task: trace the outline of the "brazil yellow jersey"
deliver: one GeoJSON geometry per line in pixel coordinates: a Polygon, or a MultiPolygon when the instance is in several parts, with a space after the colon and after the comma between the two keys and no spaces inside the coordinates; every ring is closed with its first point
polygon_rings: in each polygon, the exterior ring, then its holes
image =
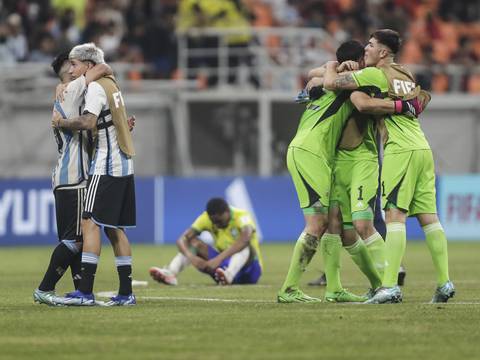
{"type": "Polygon", "coordinates": [[[205,211],[197,218],[191,226],[192,229],[198,233],[205,231],[210,232],[214,240],[214,247],[220,252],[224,251],[237,241],[241,231],[244,227],[249,226],[253,229],[253,232],[250,241],[250,246],[254,249],[256,258],[258,258],[260,265],[263,269],[263,262],[260,251],[258,237],[255,224],[251,216],[248,211],[240,209],[234,207],[230,207],[231,217],[228,227],[221,229],[215,226],[210,219],[207,212],[205,211]]]}

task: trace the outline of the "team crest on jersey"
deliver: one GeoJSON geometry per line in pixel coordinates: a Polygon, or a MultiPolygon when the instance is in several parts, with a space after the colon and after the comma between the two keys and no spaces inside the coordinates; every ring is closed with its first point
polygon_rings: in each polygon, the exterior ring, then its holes
{"type": "Polygon", "coordinates": [[[232,237],[234,238],[238,237],[239,233],[237,228],[232,228],[230,232],[231,232],[232,237]]]}

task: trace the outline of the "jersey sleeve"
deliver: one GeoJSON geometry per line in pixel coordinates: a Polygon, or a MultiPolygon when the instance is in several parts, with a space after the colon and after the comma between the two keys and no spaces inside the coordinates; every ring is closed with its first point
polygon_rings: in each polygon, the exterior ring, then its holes
{"type": "Polygon", "coordinates": [[[389,88],[388,87],[387,81],[383,71],[375,67],[369,67],[356,71],[352,73],[353,78],[359,87],[375,86],[381,89],[389,88]]]}
{"type": "Polygon", "coordinates": [[[242,229],[246,227],[250,227],[255,230],[255,224],[250,214],[246,213],[241,213],[236,219],[236,227],[241,230],[242,229]]]}
{"type": "Polygon", "coordinates": [[[96,82],[92,82],[88,85],[88,89],[85,98],[85,103],[84,112],[86,111],[97,116],[98,116],[103,109],[107,106],[107,97],[105,92],[101,85],[96,82]]]}
{"type": "Polygon", "coordinates": [[[200,233],[204,231],[210,231],[212,228],[212,224],[206,212],[203,212],[194,222],[191,226],[192,229],[198,233],[200,233]]]}
{"type": "Polygon", "coordinates": [[[86,89],[86,80],[84,75],[80,76],[76,79],[70,82],[67,87],[65,96],[71,97],[72,99],[73,100],[83,95],[86,89]]]}

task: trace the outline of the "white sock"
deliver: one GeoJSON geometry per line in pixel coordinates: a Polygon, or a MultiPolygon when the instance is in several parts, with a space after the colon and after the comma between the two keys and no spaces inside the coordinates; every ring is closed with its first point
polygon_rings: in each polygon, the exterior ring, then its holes
{"type": "Polygon", "coordinates": [[[231,256],[231,258],[228,266],[225,272],[226,272],[227,279],[229,283],[231,283],[237,274],[246,263],[248,261],[250,254],[250,249],[247,245],[247,247],[231,256]]]}
{"type": "Polygon", "coordinates": [[[186,256],[181,253],[178,253],[172,260],[168,266],[167,268],[175,275],[176,275],[180,272],[186,267],[190,264],[190,262],[186,256]]]}

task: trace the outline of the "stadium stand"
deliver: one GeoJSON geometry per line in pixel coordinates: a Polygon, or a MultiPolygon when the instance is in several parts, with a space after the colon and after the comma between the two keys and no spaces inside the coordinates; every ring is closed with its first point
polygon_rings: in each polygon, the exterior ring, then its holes
{"type": "MultiPolygon", "coordinates": [[[[204,67],[213,68],[223,65],[218,53],[227,52],[227,83],[239,82],[238,67],[254,67],[258,65],[259,44],[267,49],[270,60],[284,66],[301,66],[331,57],[336,44],[351,37],[365,42],[372,29],[386,27],[397,29],[406,40],[399,61],[412,65],[422,86],[435,92],[480,92],[480,73],[477,64],[480,59],[480,5],[474,0],[455,2],[444,0],[419,1],[415,0],[364,0],[360,1],[344,0],[172,0],[148,1],[116,0],[112,1],[74,0],[23,1],[3,2],[0,6],[0,64],[12,64],[18,62],[34,62],[49,63],[56,53],[82,42],[93,41],[104,49],[108,61],[142,65],[127,70],[126,76],[130,79],[172,79],[183,77],[196,78],[202,87],[217,86],[222,82],[204,67]],[[284,45],[287,32],[308,34],[315,29],[324,40],[320,43],[312,40],[305,50],[293,56],[284,45]],[[207,55],[196,55],[182,68],[178,46],[183,46],[207,55]],[[185,45],[177,35],[188,34],[185,45]],[[184,72],[186,67],[202,70],[184,72]],[[273,29],[269,32],[257,32],[262,29],[273,29]]],[[[250,71],[247,81],[254,86],[282,87],[282,84],[263,81],[250,71]]],[[[296,85],[304,79],[298,77],[296,85]]]]}

